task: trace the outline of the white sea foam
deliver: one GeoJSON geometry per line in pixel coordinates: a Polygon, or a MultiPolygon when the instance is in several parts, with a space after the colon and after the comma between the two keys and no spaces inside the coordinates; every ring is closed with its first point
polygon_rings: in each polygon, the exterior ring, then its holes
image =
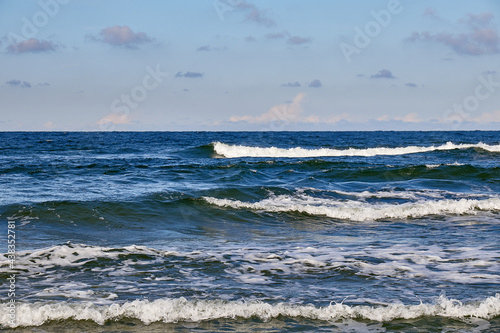
{"type": "Polygon", "coordinates": [[[465,164],[455,161],[454,163],[438,164],[426,164],[426,166],[428,169],[432,169],[437,168],[443,166],[461,166],[465,165],[465,164]]]}
{"type": "Polygon", "coordinates": [[[360,249],[351,249],[325,246],[315,248],[311,247],[286,249],[286,251],[273,249],[236,249],[231,251],[231,262],[226,262],[227,266],[226,272],[238,280],[246,283],[259,284],[273,283],[272,278],[261,281],[253,278],[265,275],[270,272],[280,276],[314,274],[318,276],[324,272],[330,272],[338,270],[347,270],[358,275],[379,278],[391,277],[401,279],[422,279],[436,281],[445,281],[468,284],[479,283],[497,283],[500,279],[500,264],[497,259],[500,253],[487,248],[473,248],[459,247],[423,246],[416,244],[406,244],[404,245],[393,245],[382,247],[364,246],[360,249]],[[230,265],[235,262],[241,265],[230,265]],[[246,281],[247,277],[253,280],[246,281]]]}
{"type": "Polygon", "coordinates": [[[314,197],[307,195],[277,195],[255,202],[245,202],[237,200],[208,197],[202,198],[208,203],[221,207],[228,207],[236,209],[249,209],[270,212],[296,212],[329,217],[336,219],[355,221],[366,221],[386,219],[397,219],[418,218],[433,215],[450,215],[477,214],[478,211],[500,211],[500,198],[490,198],[481,200],[473,199],[465,199],[453,200],[449,199],[437,200],[422,200],[414,202],[399,204],[390,204],[384,203],[374,204],[358,201],[349,201],[314,197]]]}
{"type": "MultiPolygon", "coordinates": [[[[46,271],[54,267],[75,267],[82,266],[91,261],[96,260],[96,258],[117,259],[121,256],[132,254],[148,255],[152,257],[163,257],[171,255],[178,255],[178,253],[173,251],[161,251],[143,246],[132,245],[121,248],[115,248],[66,243],[68,244],[61,245],[35,250],[16,251],[16,266],[28,269],[32,272],[46,271]]],[[[0,261],[0,272],[9,271],[9,262],[7,259],[7,254],[4,254],[0,261]]],[[[122,264],[125,266],[130,263],[123,259],[122,264]]]]}
{"type": "MultiPolygon", "coordinates": [[[[414,242],[403,244],[388,244],[372,245],[361,237],[357,239],[349,238],[348,243],[358,242],[358,247],[343,247],[342,237],[337,237],[331,245],[331,237],[326,244],[314,246],[300,246],[293,244],[270,246],[229,246],[215,249],[211,246],[185,251],[160,250],[141,246],[130,246],[116,249],[84,245],[64,245],[33,251],[19,251],[16,266],[20,271],[18,278],[21,286],[29,285],[36,290],[37,297],[45,297],[92,302],[94,306],[114,304],[120,295],[133,293],[137,297],[146,297],[159,292],[166,297],[177,297],[181,295],[167,291],[162,281],[168,280],[173,290],[177,287],[203,293],[225,281],[237,283],[243,289],[256,288],[263,291],[298,277],[322,278],[346,274],[380,280],[391,278],[426,283],[431,280],[435,285],[446,283],[469,284],[497,284],[500,279],[500,250],[487,245],[480,247],[465,247],[455,244],[425,245],[414,242]],[[91,272],[64,268],[78,266],[84,255],[91,257],[108,258],[106,265],[93,267],[91,272]],[[79,251],[83,256],[78,260],[63,260],[53,253],[63,254],[71,251],[79,251]],[[129,276],[137,276],[137,265],[148,268],[142,279],[131,282],[129,276]],[[100,287],[96,288],[87,280],[80,280],[92,273],[100,287]],[[215,261],[220,269],[215,276],[210,266],[215,261]],[[137,260],[137,254],[147,255],[137,260]],[[202,268],[208,264],[208,271],[202,268]],[[165,270],[166,265],[173,266],[165,270]]],[[[310,298],[324,301],[327,293],[343,293],[332,285],[324,286],[313,286],[302,293],[310,298]]],[[[23,289],[17,302],[25,302],[32,297],[23,289]]],[[[0,262],[0,273],[9,274],[8,262],[0,262]]],[[[228,296],[223,293],[219,297],[228,296]]]]}
{"type": "Polygon", "coordinates": [[[433,169],[437,168],[441,166],[441,164],[426,164],[426,167],[429,169],[433,169]]]}
{"type": "Polygon", "coordinates": [[[350,306],[343,303],[332,303],[325,307],[316,307],[312,305],[297,305],[285,303],[268,304],[270,303],[212,300],[188,300],[184,298],[149,300],[139,300],[123,303],[116,303],[109,305],[96,305],[90,302],[78,303],[61,302],[57,303],[18,303],[16,323],[11,325],[8,311],[1,311],[0,316],[0,324],[4,327],[16,327],[39,326],[49,321],[66,320],[89,320],[101,325],[108,321],[129,318],[137,319],[146,324],[157,322],[171,323],[180,322],[200,322],[219,319],[256,318],[266,321],[279,317],[294,318],[304,318],[316,320],[333,321],[345,319],[364,320],[387,322],[398,319],[413,319],[421,317],[440,317],[466,320],[470,318],[490,319],[500,315],[500,293],[478,302],[464,304],[460,301],[440,296],[435,303],[421,303],[417,305],[407,305],[399,303],[394,303],[387,306],[356,305],[350,306]]]}
{"type": "Polygon", "coordinates": [[[458,199],[466,198],[469,199],[475,199],[491,197],[490,195],[482,193],[470,193],[456,192],[439,189],[409,189],[399,190],[391,188],[387,188],[375,191],[371,190],[355,191],[327,190],[318,189],[310,187],[297,188],[297,194],[300,195],[306,194],[309,190],[310,193],[332,193],[344,196],[357,198],[361,200],[372,198],[381,199],[390,198],[397,199],[414,200],[441,199],[451,198],[458,199]]]}
{"type": "Polygon", "coordinates": [[[247,157],[280,157],[289,158],[312,157],[322,157],[359,156],[363,156],[367,157],[381,155],[399,155],[430,152],[435,151],[446,150],[478,148],[492,152],[500,152],[500,145],[490,145],[480,142],[476,144],[455,144],[451,142],[438,146],[429,146],[425,147],[419,146],[411,146],[391,148],[387,147],[383,147],[360,149],[353,148],[343,149],[320,148],[316,149],[308,149],[299,147],[284,149],[286,148],[268,147],[256,147],[237,145],[231,145],[219,142],[212,143],[216,153],[221,156],[228,158],[247,157]]]}
{"type": "MultiPolygon", "coordinates": [[[[189,261],[206,262],[219,261],[226,266],[225,272],[234,279],[244,283],[259,284],[273,283],[272,279],[266,278],[264,272],[272,272],[282,276],[287,275],[301,275],[306,272],[314,274],[342,267],[346,268],[358,274],[380,277],[417,278],[422,277],[427,279],[451,281],[461,283],[495,283],[499,281],[500,264],[497,259],[500,253],[491,249],[457,247],[421,246],[417,244],[389,245],[382,247],[365,246],[361,249],[344,249],[334,246],[278,248],[229,248],[218,251],[213,250],[184,252],[170,251],[161,251],[147,247],[129,246],[129,250],[104,248],[98,246],[72,245],[71,250],[81,252],[83,257],[77,256],[71,260],[62,260],[56,255],[49,254],[68,252],[68,244],[35,251],[19,251],[16,266],[32,275],[48,274],[44,283],[53,278],[54,267],[74,267],[85,261],[83,253],[93,258],[118,258],[118,254],[149,254],[150,258],[139,261],[134,261],[124,258],[108,267],[96,268],[92,271],[108,276],[119,283],[121,277],[135,273],[131,266],[138,264],[156,264],[161,267],[164,262],[177,263],[179,271],[184,273],[183,278],[194,280],[193,269],[189,267],[189,261]]],[[[86,285],[68,282],[62,285],[54,286],[44,289],[44,293],[62,295],[70,290],[80,293],[88,289],[86,285]]],[[[8,273],[8,260],[0,262],[0,272],[8,273]]],[[[146,277],[147,281],[169,279],[160,275],[160,279],[153,277],[146,277]]],[[[203,275],[202,279],[206,281],[213,277],[203,275]]]]}

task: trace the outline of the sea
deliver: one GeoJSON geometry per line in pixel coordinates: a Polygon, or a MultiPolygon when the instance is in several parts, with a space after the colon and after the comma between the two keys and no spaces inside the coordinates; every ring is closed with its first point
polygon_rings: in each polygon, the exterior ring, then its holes
{"type": "Polygon", "coordinates": [[[270,132],[0,132],[0,296],[0,329],[9,332],[500,332],[500,131],[389,132],[270,132]]]}

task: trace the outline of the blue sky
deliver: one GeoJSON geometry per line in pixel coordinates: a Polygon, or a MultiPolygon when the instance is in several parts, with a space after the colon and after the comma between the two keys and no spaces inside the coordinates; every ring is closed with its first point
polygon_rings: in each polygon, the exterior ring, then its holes
{"type": "Polygon", "coordinates": [[[401,1],[211,0],[153,1],[42,0],[38,1],[0,0],[0,130],[62,130],[66,131],[151,130],[443,130],[500,129],[500,1],[401,1]]]}

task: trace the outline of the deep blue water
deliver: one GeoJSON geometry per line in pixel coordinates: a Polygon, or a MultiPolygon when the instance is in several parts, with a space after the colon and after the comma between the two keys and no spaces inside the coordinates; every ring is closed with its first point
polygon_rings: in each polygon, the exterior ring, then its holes
{"type": "Polygon", "coordinates": [[[0,294],[8,301],[10,275],[15,274],[16,323],[11,322],[6,311],[0,314],[0,325],[30,331],[34,325],[49,331],[222,331],[304,331],[443,332],[494,332],[500,330],[500,132],[183,132],[31,133],[0,133],[0,204],[1,238],[0,294]],[[8,262],[8,225],[15,231],[15,262],[8,262]]]}

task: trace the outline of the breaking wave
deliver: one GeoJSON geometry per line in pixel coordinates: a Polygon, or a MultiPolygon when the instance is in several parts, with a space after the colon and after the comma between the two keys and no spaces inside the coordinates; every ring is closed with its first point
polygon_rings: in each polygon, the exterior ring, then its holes
{"type": "Polygon", "coordinates": [[[344,319],[367,320],[382,322],[387,322],[398,319],[414,319],[420,317],[438,317],[459,319],[474,318],[490,319],[500,315],[500,293],[480,301],[464,304],[457,300],[449,299],[442,295],[432,304],[407,305],[399,303],[395,303],[384,306],[355,305],[351,306],[340,303],[332,303],[328,306],[318,307],[311,305],[297,305],[285,303],[272,304],[260,302],[226,301],[220,300],[188,300],[182,297],[177,299],[137,300],[120,304],[102,305],[96,305],[90,302],[85,303],[51,302],[22,303],[17,305],[17,317],[15,322],[11,322],[7,311],[3,311],[0,315],[0,324],[4,327],[15,327],[38,326],[50,321],[71,320],[87,320],[102,325],[109,321],[125,318],[137,319],[146,324],[157,322],[171,323],[180,322],[200,322],[220,319],[255,318],[266,321],[279,317],[292,318],[303,318],[328,321],[344,319]]]}
{"type": "Polygon", "coordinates": [[[227,158],[248,157],[281,157],[290,158],[313,157],[328,157],[351,156],[360,156],[367,157],[381,155],[399,155],[437,151],[443,150],[466,149],[476,148],[491,152],[500,152],[500,145],[490,145],[480,142],[476,144],[455,144],[451,142],[438,146],[431,146],[425,147],[417,146],[397,147],[395,148],[383,147],[360,149],[353,148],[343,149],[320,148],[316,149],[309,149],[298,147],[285,149],[285,148],[270,147],[264,148],[239,145],[231,145],[219,142],[211,143],[216,154],[227,158]]]}
{"type": "Polygon", "coordinates": [[[319,198],[306,195],[291,196],[287,195],[275,195],[257,202],[245,202],[237,200],[208,197],[203,198],[207,203],[221,207],[228,207],[236,209],[249,209],[270,212],[295,212],[328,217],[337,219],[355,221],[365,221],[387,219],[419,218],[432,215],[452,215],[475,214],[479,211],[500,211],[500,198],[492,198],[480,200],[474,199],[463,199],[423,200],[399,204],[378,203],[374,204],[360,201],[344,201],[333,199],[319,198]]]}

